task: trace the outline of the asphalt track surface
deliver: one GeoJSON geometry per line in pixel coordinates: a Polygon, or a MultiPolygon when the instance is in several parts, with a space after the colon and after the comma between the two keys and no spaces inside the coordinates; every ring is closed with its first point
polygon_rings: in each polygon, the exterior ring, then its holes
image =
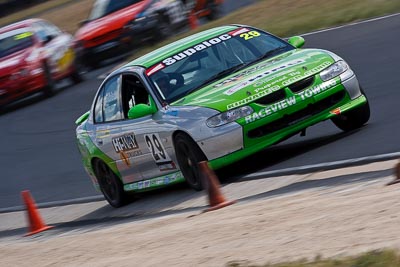
{"type": "MultiPolygon", "coordinates": [[[[400,40],[400,14],[383,19],[339,28],[328,31],[305,35],[307,47],[316,47],[330,50],[345,58],[355,71],[370,101],[372,115],[368,125],[357,131],[345,134],[328,121],[309,128],[306,137],[294,137],[236,164],[228,170],[222,170],[221,175],[222,179],[234,176],[253,175],[260,172],[273,171],[317,164],[325,167],[327,163],[358,158],[362,158],[391,153],[392,158],[400,149],[400,116],[397,108],[400,97],[399,85],[400,81],[399,73],[400,57],[396,45],[400,40]]],[[[20,191],[30,190],[37,203],[56,202],[62,203],[76,198],[98,199],[99,195],[93,188],[82,166],[75,142],[75,119],[89,108],[97,87],[101,81],[95,78],[108,69],[106,67],[89,73],[86,81],[75,87],[65,83],[54,97],[45,99],[38,95],[12,105],[7,111],[0,116],[0,146],[2,150],[0,154],[1,167],[0,210],[21,205],[20,191]]]]}

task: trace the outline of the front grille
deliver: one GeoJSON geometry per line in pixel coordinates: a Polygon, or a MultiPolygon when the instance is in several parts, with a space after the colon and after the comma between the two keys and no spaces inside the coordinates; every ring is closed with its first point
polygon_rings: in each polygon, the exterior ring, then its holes
{"type": "Polygon", "coordinates": [[[310,105],[303,109],[289,115],[286,115],[280,119],[268,124],[259,127],[249,131],[247,134],[249,138],[258,138],[263,136],[280,130],[295,124],[302,121],[323,111],[335,105],[341,101],[345,96],[345,92],[346,91],[342,90],[322,100],[310,105]]]}
{"type": "Polygon", "coordinates": [[[286,94],[284,90],[282,89],[277,91],[276,91],[269,94],[265,96],[254,101],[254,103],[260,104],[263,105],[268,105],[284,99],[286,98],[286,94]]]}
{"type": "Polygon", "coordinates": [[[305,89],[310,86],[314,83],[314,76],[309,76],[311,77],[308,77],[292,84],[288,86],[291,91],[295,93],[299,92],[305,89]]]}

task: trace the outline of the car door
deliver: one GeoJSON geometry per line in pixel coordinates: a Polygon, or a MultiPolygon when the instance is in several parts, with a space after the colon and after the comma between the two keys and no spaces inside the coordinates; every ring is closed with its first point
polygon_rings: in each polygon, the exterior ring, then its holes
{"type": "Polygon", "coordinates": [[[94,106],[94,128],[93,141],[100,151],[106,155],[102,157],[108,165],[115,165],[119,172],[124,183],[130,183],[134,181],[143,179],[137,166],[136,161],[131,160],[133,154],[138,153],[140,150],[137,144],[134,133],[124,134],[122,130],[124,125],[124,119],[120,93],[121,81],[121,75],[114,75],[105,81],[99,91],[94,106]]]}
{"type": "MultiPolygon", "coordinates": [[[[124,184],[136,182],[153,178],[163,177],[173,172],[177,172],[176,158],[170,156],[174,153],[171,137],[171,133],[174,128],[172,124],[162,122],[160,113],[149,115],[134,119],[128,119],[128,113],[129,109],[138,104],[149,104],[149,92],[138,73],[130,72],[117,75],[108,79],[104,84],[95,106],[95,110],[102,110],[102,112],[94,112],[99,115],[95,116],[95,121],[101,122],[96,124],[96,143],[115,163],[123,179],[124,184]],[[97,107],[97,103],[102,103],[102,107],[97,107]]],[[[142,189],[151,185],[149,180],[147,183],[140,183],[138,189],[142,189]]]]}
{"type": "MultiPolygon", "coordinates": [[[[128,111],[136,105],[141,104],[149,105],[152,97],[148,87],[141,77],[139,73],[131,72],[122,73],[122,91],[123,112],[125,118],[121,124],[121,134],[120,138],[126,138],[135,139],[137,144],[137,149],[126,154],[129,161],[133,161],[139,169],[143,180],[165,177],[168,174],[178,171],[176,161],[174,157],[174,150],[171,138],[171,134],[175,128],[174,124],[163,120],[163,113],[159,111],[153,114],[147,115],[133,119],[128,119],[128,111]]],[[[144,187],[150,186],[149,182],[141,184],[144,187]]]]}

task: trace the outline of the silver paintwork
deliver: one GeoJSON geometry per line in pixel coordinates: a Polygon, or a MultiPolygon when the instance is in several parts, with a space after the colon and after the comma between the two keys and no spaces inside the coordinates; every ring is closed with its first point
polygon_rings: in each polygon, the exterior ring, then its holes
{"type": "MultiPolygon", "coordinates": [[[[86,126],[90,137],[94,144],[105,154],[110,157],[115,162],[125,184],[131,183],[173,173],[179,169],[174,147],[173,134],[180,131],[188,134],[199,146],[202,149],[208,160],[211,160],[226,155],[243,148],[243,135],[241,126],[236,123],[231,123],[222,127],[210,128],[206,125],[206,120],[220,112],[209,108],[194,106],[163,106],[155,92],[149,90],[150,94],[155,101],[158,110],[155,114],[132,120],[125,120],[101,124],[93,124],[95,100],[92,105],[91,113],[86,126]],[[134,133],[139,148],[127,156],[130,156],[128,165],[115,150],[112,144],[112,139],[121,136],[134,133]],[[168,156],[176,167],[175,169],[165,170],[161,170],[157,164],[150,149],[146,136],[154,136],[158,140],[168,156]],[[220,140],[224,140],[223,144],[220,140]]],[[[130,73],[138,75],[147,88],[152,88],[144,73],[145,70],[141,67],[125,67],[110,74],[105,80],[100,87],[110,78],[116,75],[130,73]]],[[[96,100],[100,91],[100,89],[96,94],[96,100]]]]}

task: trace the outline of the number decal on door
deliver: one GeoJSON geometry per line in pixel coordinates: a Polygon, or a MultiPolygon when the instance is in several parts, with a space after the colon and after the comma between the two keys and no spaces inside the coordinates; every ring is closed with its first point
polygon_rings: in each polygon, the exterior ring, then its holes
{"type": "Polygon", "coordinates": [[[156,163],[160,163],[171,162],[171,160],[164,147],[162,143],[158,134],[156,133],[152,133],[154,134],[144,135],[144,136],[146,144],[150,151],[152,155],[152,156],[156,163]]]}

